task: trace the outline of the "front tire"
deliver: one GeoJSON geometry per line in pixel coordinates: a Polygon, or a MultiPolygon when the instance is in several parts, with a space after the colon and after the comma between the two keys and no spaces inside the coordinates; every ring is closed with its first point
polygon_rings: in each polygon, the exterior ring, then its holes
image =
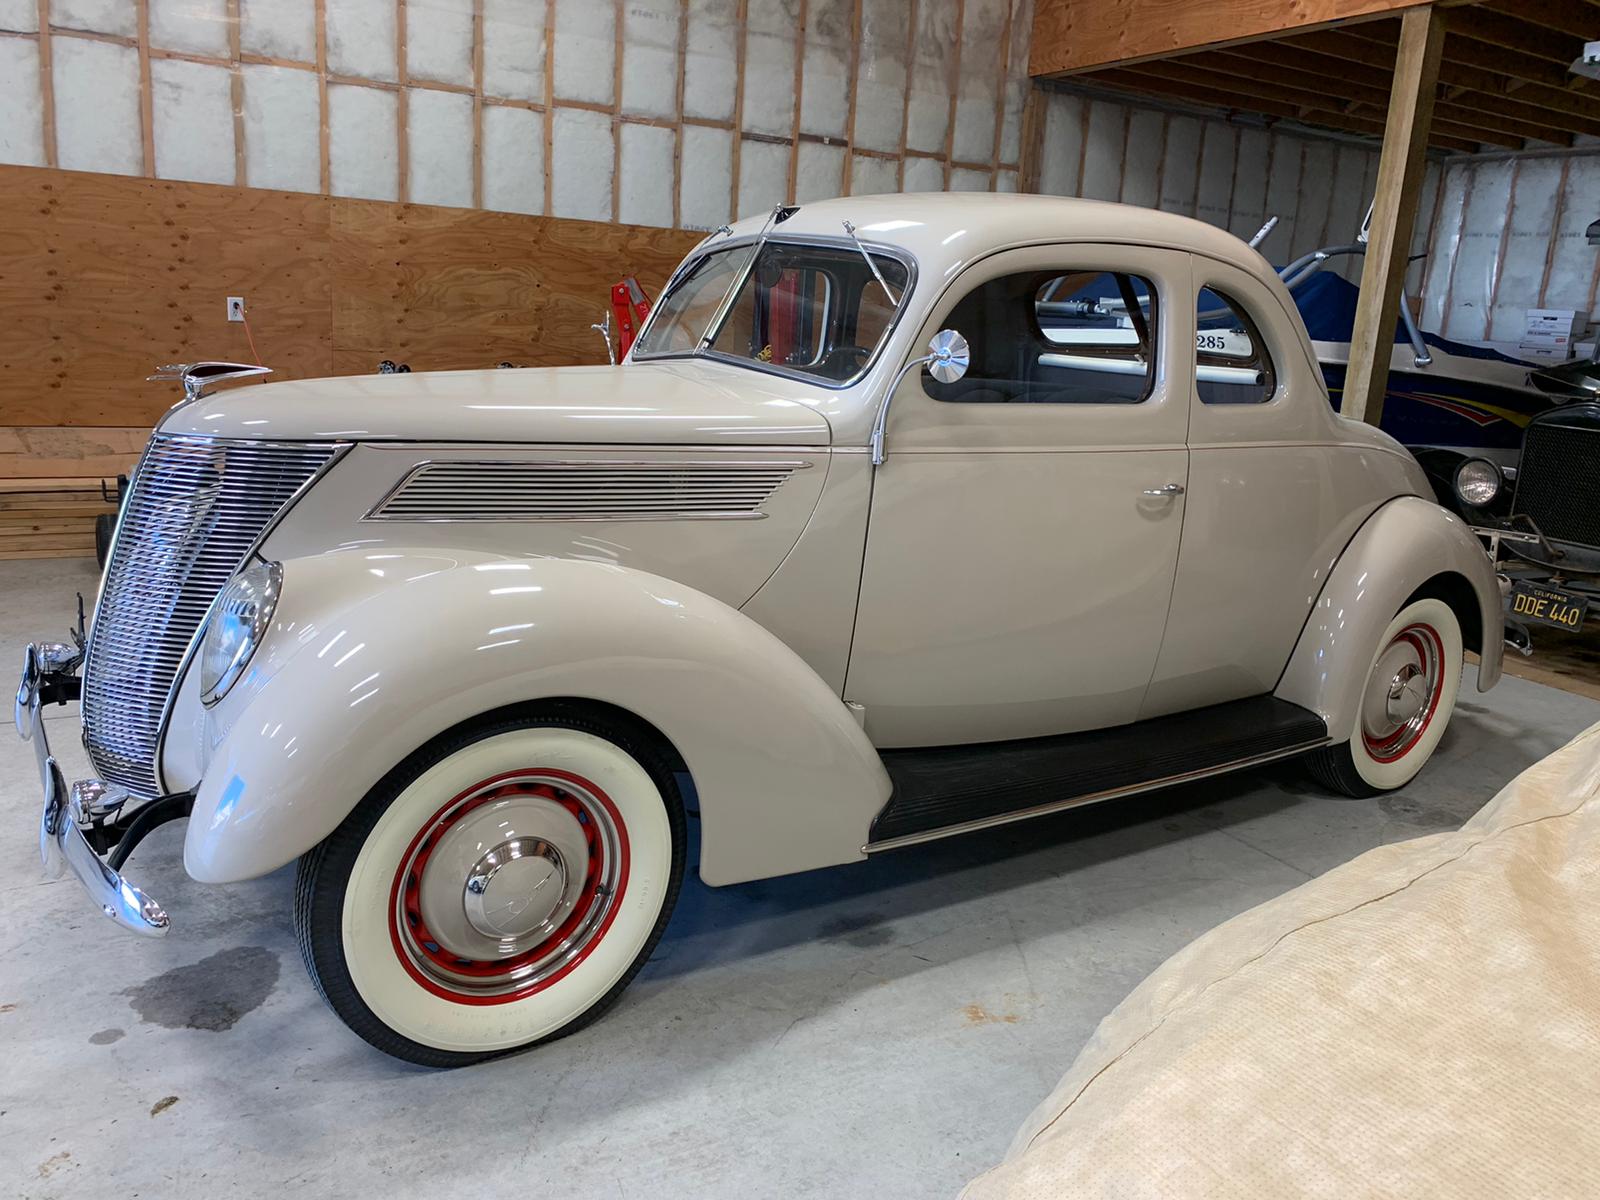
{"type": "Polygon", "coordinates": [[[1414,778],[1432,755],[1452,715],[1463,668],[1463,641],[1459,622],[1450,606],[1437,598],[1423,598],[1406,605],[1387,628],[1368,671],[1354,725],[1346,741],[1308,754],[1306,762],[1312,776],[1329,789],[1354,797],[1368,797],[1399,789],[1414,778]]]}
{"type": "Polygon", "coordinates": [[[425,745],[378,783],[331,836],[299,861],[294,919],[303,957],[318,992],[353,1031],[384,1052],[428,1067],[460,1066],[574,1032],[606,1011],[647,960],[667,923],[680,886],[685,852],[684,810],[669,770],[647,736],[629,724],[571,704],[550,704],[471,724],[425,745]]]}

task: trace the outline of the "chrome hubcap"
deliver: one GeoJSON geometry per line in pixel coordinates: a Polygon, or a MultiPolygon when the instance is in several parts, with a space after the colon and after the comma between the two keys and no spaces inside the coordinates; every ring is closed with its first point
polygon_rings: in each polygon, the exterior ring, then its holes
{"type": "Polygon", "coordinates": [[[1378,761],[1393,761],[1406,753],[1420,739],[1437,706],[1443,677],[1443,644],[1430,626],[1419,624],[1401,630],[1375,663],[1362,705],[1362,736],[1367,752],[1378,761]]]}
{"type": "Polygon", "coordinates": [[[513,839],[498,846],[480,859],[465,884],[464,909],[468,922],[485,937],[516,940],[550,924],[551,916],[561,909],[567,876],[561,855],[550,843],[541,840],[513,839]]]}
{"type": "Polygon", "coordinates": [[[600,937],[625,875],[625,843],[607,802],[574,780],[531,774],[488,781],[461,795],[439,812],[417,837],[396,875],[395,931],[400,950],[411,968],[453,995],[486,996],[522,994],[583,954],[600,937]]]}

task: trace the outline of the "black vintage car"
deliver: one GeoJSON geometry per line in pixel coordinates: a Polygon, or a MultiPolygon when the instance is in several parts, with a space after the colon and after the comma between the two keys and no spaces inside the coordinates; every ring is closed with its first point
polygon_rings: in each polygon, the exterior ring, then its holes
{"type": "Polygon", "coordinates": [[[1463,511],[1490,540],[1509,585],[1506,614],[1512,621],[1550,626],[1574,632],[1582,628],[1589,604],[1600,599],[1600,394],[1579,384],[1573,394],[1595,399],[1575,398],[1532,419],[1526,428],[1520,459],[1516,470],[1503,472],[1485,459],[1468,459],[1457,468],[1454,487],[1463,511]]]}

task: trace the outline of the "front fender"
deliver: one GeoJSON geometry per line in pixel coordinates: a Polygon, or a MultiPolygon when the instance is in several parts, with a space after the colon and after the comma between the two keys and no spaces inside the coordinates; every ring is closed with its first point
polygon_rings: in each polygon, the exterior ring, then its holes
{"type": "Polygon", "coordinates": [[[1383,632],[1411,596],[1436,576],[1453,575],[1465,579],[1478,612],[1483,641],[1479,652],[1478,689],[1486,692],[1500,679],[1503,648],[1503,612],[1497,577],[1485,548],[1462,519],[1419,497],[1399,497],[1380,507],[1369,517],[1335,561],[1274,694],[1320,714],[1336,742],[1355,727],[1362,689],[1383,632]]]}
{"type": "Polygon", "coordinates": [[[701,875],[708,883],[723,884],[856,860],[891,787],[879,757],[844,704],[792,650],[750,619],[718,600],[667,579],[605,563],[386,548],[384,553],[353,551],[287,560],[280,606],[246,676],[200,723],[202,774],[185,844],[185,866],[197,881],[228,882],[257,876],[285,865],[329,835],[376,782],[421,744],[479,714],[540,698],[575,697],[613,704],[647,720],[673,742],[694,779],[702,817],[701,875]]]}

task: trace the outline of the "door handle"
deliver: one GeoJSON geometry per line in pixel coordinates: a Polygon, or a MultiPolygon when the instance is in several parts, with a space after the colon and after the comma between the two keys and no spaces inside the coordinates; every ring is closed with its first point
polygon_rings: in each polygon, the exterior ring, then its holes
{"type": "Polygon", "coordinates": [[[1186,490],[1184,486],[1176,483],[1170,483],[1159,488],[1143,489],[1143,495],[1156,498],[1173,498],[1184,494],[1186,490]]]}

